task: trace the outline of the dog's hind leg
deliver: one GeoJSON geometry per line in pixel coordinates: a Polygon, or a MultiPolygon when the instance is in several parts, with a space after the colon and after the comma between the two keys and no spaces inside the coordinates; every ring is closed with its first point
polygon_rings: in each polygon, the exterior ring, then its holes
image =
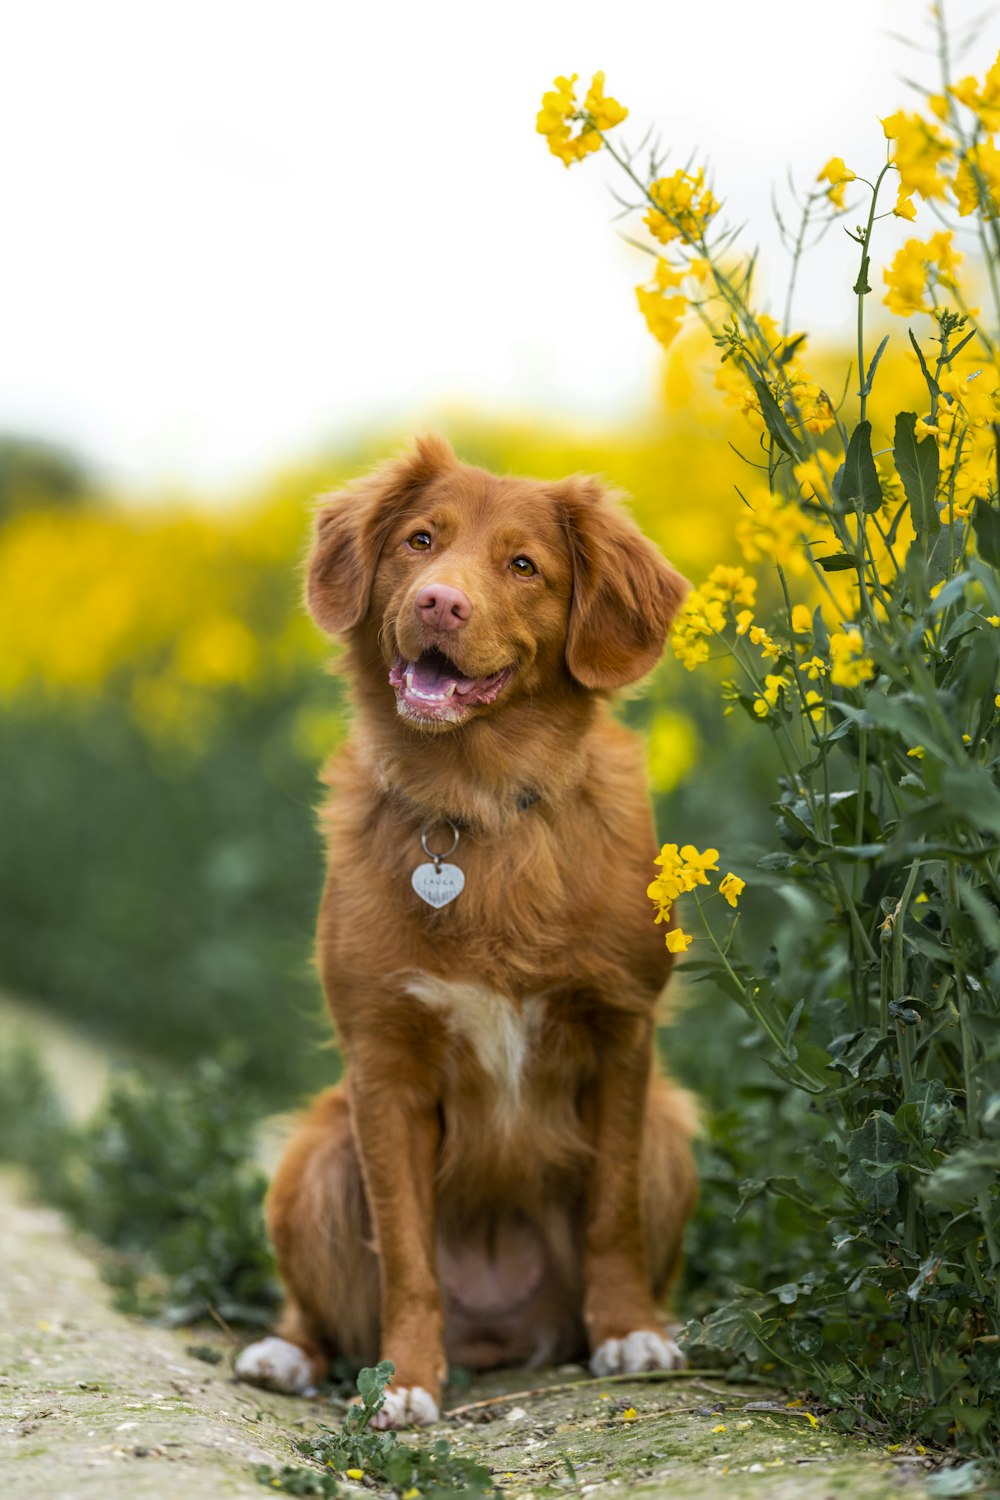
{"type": "Polygon", "coordinates": [[[665,1077],[657,1075],[651,1083],[644,1128],[642,1164],[644,1235],[654,1298],[658,1306],[663,1307],[680,1266],[684,1230],[695,1206],[698,1190],[697,1176],[690,1143],[697,1129],[697,1117],[692,1097],[665,1077]]]}
{"type": "Polygon", "coordinates": [[[332,1357],[342,1355],[355,1364],[374,1364],[378,1356],[379,1316],[379,1277],[377,1257],[372,1246],[372,1230],[345,1094],[337,1087],[321,1094],[301,1121],[280,1162],[267,1200],[267,1221],[288,1299],[273,1336],[247,1347],[238,1358],[235,1369],[239,1378],[306,1395],[323,1375],[332,1357]]]}

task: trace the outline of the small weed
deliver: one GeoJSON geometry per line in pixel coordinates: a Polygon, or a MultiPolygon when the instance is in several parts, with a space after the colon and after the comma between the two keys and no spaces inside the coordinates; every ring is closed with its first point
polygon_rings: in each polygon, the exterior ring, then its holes
{"type": "Polygon", "coordinates": [[[427,1500],[447,1500],[451,1497],[485,1497],[498,1493],[487,1467],[453,1453],[447,1439],[438,1439],[427,1448],[401,1441],[395,1432],[369,1431],[372,1418],[385,1404],[385,1389],[393,1377],[393,1365],[385,1360],[373,1368],[363,1368],[356,1379],[360,1402],[349,1411],[340,1430],[320,1428],[320,1435],[297,1441],[297,1450],[323,1468],[286,1468],[277,1473],[262,1466],[255,1471],[259,1482],[291,1494],[337,1494],[339,1489],[321,1487],[334,1483],[328,1471],[355,1477],[358,1470],[367,1479],[380,1481],[402,1493],[417,1492],[427,1500]],[[315,1488],[292,1487],[315,1483],[315,1488]]]}
{"type": "Polygon", "coordinates": [[[326,1474],[305,1466],[286,1465],[276,1471],[268,1464],[260,1464],[254,1469],[255,1477],[259,1483],[280,1492],[297,1496],[312,1496],[335,1497],[343,1493],[340,1483],[333,1474],[326,1474]]]}
{"type": "Polygon", "coordinates": [[[221,1352],[210,1345],[199,1344],[187,1345],[185,1352],[192,1357],[213,1365],[221,1363],[223,1356],[221,1352]]]}

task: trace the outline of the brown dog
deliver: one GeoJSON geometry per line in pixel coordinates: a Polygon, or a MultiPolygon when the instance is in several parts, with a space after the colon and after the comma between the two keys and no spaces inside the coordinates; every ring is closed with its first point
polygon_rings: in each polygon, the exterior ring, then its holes
{"type": "Polygon", "coordinates": [[[304,1393],[336,1353],[363,1364],[389,1358],[396,1371],[381,1425],[436,1421],[448,1361],[474,1368],[590,1357],[597,1374],[677,1365],[681,1361],[657,1314],[678,1261],[681,1233],[695,1198],[691,1103],[654,1066],[654,1011],[671,963],[645,894],[656,849],[637,742],[608,714],[607,696],[653,667],[686,585],[594,480],[578,477],[555,483],[494,476],[459,463],[442,440],[433,437],[320,506],[309,569],[308,604],[320,626],[345,640],[357,714],[353,739],[325,774],[333,793],[323,813],[330,858],[319,922],[318,962],[348,1068],[345,1083],[318,1098],[291,1142],[270,1192],[267,1217],[289,1299],[276,1335],[242,1352],[239,1375],[304,1393]]]}

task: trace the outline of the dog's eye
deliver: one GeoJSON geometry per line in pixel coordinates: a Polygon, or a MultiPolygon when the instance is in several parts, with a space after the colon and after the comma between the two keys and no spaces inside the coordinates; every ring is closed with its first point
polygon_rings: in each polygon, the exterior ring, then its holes
{"type": "Polygon", "coordinates": [[[532,561],[527,557],[522,555],[514,558],[510,564],[511,571],[515,573],[517,576],[527,578],[535,575],[538,570],[532,561]]]}
{"type": "Polygon", "coordinates": [[[423,551],[429,549],[432,544],[432,539],[429,533],[421,530],[414,533],[407,540],[407,544],[412,550],[419,551],[423,551]]]}

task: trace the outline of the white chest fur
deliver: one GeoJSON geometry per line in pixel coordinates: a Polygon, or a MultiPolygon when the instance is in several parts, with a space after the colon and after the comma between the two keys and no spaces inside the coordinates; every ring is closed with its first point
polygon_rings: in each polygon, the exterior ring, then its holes
{"type": "Polygon", "coordinates": [[[529,1051],[540,1033],[545,1000],[539,995],[527,997],[518,1005],[502,994],[483,986],[420,973],[411,976],[404,986],[407,993],[445,1018],[452,1033],[466,1042],[506,1103],[514,1104],[520,1092],[529,1051]]]}

